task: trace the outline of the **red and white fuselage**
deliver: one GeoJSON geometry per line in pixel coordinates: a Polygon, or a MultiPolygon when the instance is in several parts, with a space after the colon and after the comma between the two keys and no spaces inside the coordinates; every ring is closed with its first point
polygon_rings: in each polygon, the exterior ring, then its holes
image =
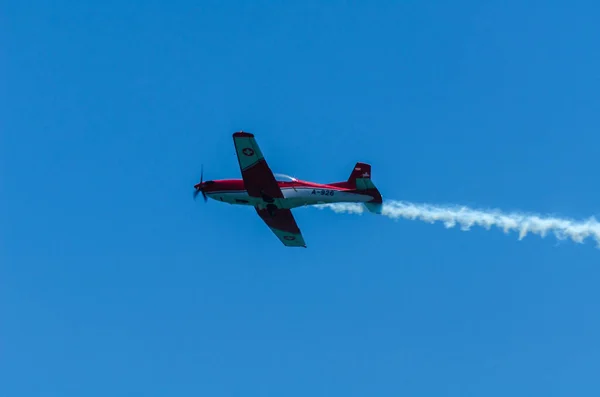
{"type": "MultiPolygon", "coordinates": [[[[351,186],[351,182],[339,182],[328,184],[323,184],[299,180],[295,178],[287,177],[289,181],[278,180],[277,183],[284,197],[278,199],[278,207],[289,209],[305,206],[333,203],[349,202],[356,203],[381,203],[381,197],[376,188],[361,190],[357,190],[356,187],[351,186]]],[[[208,198],[231,204],[265,207],[269,204],[261,197],[253,197],[249,195],[242,179],[226,179],[205,182],[203,189],[208,198]]]]}

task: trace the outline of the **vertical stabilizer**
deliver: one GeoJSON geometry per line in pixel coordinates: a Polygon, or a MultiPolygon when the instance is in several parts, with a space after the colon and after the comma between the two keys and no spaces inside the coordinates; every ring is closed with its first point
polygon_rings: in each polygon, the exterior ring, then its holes
{"type": "Polygon", "coordinates": [[[353,187],[359,189],[359,185],[363,185],[365,180],[371,180],[371,165],[365,163],[357,162],[347,182],[353,187]]]}
{"type": "Polygon", "coordinates": [[[372,200],[364,204],[368,211],[373,213],[380,214],[382,213],[382,196],[374,184],[371,178],[371,165],[364,163],[358,162],[355,166],[348,180],[348,183],[359,192],[371,196],[372,200]]]}

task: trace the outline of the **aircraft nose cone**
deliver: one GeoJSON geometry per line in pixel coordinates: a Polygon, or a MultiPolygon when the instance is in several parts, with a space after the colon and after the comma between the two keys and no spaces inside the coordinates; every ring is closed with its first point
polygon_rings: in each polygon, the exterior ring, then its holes
{"type": "Polygon", "coordinates": [[[205,190],[210,185],[214,183],[213,181],[203,181],[205,182],[200,182],[194,185],[194,188],[197,190],[205,190]]]}
{"type": "Polygon", "coordinates": [[[207,196],[205,192],[204,191],[205,183],[199,183],[195,185],[194,186],[195,190],[193,196],[195,200],[199,193],[201,193],[203,197],[205,202],[207,201],[207,196]]]}

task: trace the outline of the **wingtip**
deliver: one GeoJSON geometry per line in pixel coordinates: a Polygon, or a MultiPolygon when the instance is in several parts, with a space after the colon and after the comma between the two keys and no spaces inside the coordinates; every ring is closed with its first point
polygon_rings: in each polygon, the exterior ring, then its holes
{"type": "Polygon", "coordinates": [[[242,131],[238,131],[233,134],[233,137],[242,137],[253,138],[254,136],[254,134],[247,132],[242,131]]]}

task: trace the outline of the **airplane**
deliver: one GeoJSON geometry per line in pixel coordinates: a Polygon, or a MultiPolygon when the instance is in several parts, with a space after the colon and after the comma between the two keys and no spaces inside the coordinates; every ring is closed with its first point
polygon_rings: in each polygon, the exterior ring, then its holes
{"type": "Polygon", "coordinates": [[[235,205],[253,206],[260,217],[282,243],[288,247],[307,247],[305,241],[290,209],[304,206],[334,203],[363,203],[367,210],[380,215],[382,207],[382,196],[371,180],[371,165],[358,161],[347,180],[324,184],[300,180],[283,174],[274,174],[267,163],[252,133],[240,131],[232,134],[242,179],[203,180],[203,169],[202,167],[200,182],[194,185],[194,200],[200,192],[206,202],[208,198],[235,205]]]}

